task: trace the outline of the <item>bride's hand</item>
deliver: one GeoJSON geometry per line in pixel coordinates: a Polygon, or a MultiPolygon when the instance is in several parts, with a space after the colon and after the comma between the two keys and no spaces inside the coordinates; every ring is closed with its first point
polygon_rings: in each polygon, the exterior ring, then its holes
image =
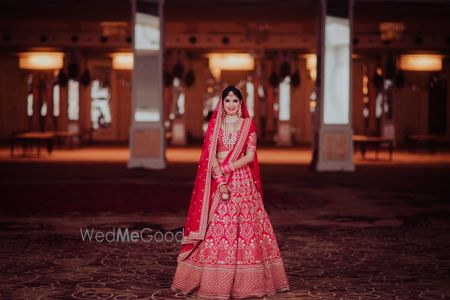
{"type": "Polygon", "coordinates": [[[229,191],[226,184],[223,185],[222,184],[219,188],[219,192],[222,193],[220,194],[227,193],[228,195],[229,191]]]}
{"type": "MultiPolygon", "coordinates": [[[[223,185],[219,186],[219,191],[221,195],[221,198],[223,194],[227,194],[229,198],[230,194],[229,196],[229,191],[227,185],[223,185]]],[[[222,199],[227,200],[227,199],[222,198],[222,199]]]]}

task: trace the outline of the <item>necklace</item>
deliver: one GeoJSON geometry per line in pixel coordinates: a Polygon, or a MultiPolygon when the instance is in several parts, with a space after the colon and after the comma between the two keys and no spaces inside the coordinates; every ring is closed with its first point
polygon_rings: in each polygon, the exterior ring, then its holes
{"type": "Polygon", "coordinates": [[[236,123],[239,119],[240,118],[236,115],[230,116],[231,115],[226,115],[224,118],[224,123],[232,125],[230,124],[232,124],[236,123]]]}
{"type": "Polygon", "coordinates": [[[224,130],[223,143],[229,147],[233,146],[235,143],[237,139],[238,128],[239,122],[239,116],[230,116],[226,115],[224,119],[224,130]]]}

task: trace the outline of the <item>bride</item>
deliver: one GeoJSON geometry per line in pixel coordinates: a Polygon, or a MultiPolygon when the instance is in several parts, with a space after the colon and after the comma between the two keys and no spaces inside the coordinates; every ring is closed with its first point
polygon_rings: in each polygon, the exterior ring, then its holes
{"type": "Polygon", "coordinates": [[[280,252],[271,223],[263,204],[259,167],[256,150],[257,138],[255,127],[244,104],[241,91],[232,85],[223,90],[221,99],[215,109],[207,130],[198,167],[185,226],[182,248],[177,259],[178,263],[171,290],[185,294],[195,294],[200,297],[226,299],[230,298],[261,297],[290,289],[280,252]]]}

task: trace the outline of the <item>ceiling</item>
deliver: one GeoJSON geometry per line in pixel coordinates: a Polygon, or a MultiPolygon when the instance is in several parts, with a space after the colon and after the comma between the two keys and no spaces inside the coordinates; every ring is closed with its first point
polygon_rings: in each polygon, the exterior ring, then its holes
{"type": "MultiPolygon", "coordinates": [[[[317,0],[165,0],[165,16],[167,22],[211,22],[220,21],[240,23],[259,22],[275,23],[286,22],[306,23],[313,24],[316,13],[317,0]]],[[[131,21],[131,0],[0,0],[0,30],[4,29],[1,24],[36,21],[60,21],[70,23],[112,21],[131,21]]],[[[364,25],[358,26],[362,31],[366,31],[383,21],[402,21],[408,23],[407,28],[420,32],[437,32],[450,34],[450,1],[440,0],[398,0],[394,1],[378,0],[356,0],[354,8],[355,24],[368,24],[367,29],[364,25]]],[[[338,2],[343,0],[327,0],[333,2],[338,2]]]]}

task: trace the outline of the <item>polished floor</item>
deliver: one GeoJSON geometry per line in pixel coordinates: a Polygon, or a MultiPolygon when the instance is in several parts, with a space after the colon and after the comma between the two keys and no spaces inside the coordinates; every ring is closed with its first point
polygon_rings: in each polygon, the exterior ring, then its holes
{"type": "MultiPolygon", "coordinates": [[[[184,299],[169,290],[179,248],[176,238],[183,226],[200,148],[170,148],[167,153],[168,167],[161,171],[126,169],[128,150],[120,146],[108,147],[90,146],[79,149],[57,149],[50,155],[41,152],[41,157],[32,154],[11,159],[8,148],[0,148],[0,299],[184,299]],[[101,235],[122,229],[144,234],[144,239],[126,242],[109,242],[93,237],[89,242],[85,230],[93,230],[101,235]]],[[[380,153],[380,160],[374,160],[374,153],[368,153],[368,160],[362,160],[358,152],[354,157],[357,171],[352,173],[311,173],[308,168],[310,156],[308,149],[296,148],[277,149],[261,147],[258,151],[260,156],[265,205],[276,231],[292,290],[268,299],[450,299],[450,191],[450,153],[444,150],[437,153],[396,151],[393,161],[388,161],[386,152],[380,153]]]]}

